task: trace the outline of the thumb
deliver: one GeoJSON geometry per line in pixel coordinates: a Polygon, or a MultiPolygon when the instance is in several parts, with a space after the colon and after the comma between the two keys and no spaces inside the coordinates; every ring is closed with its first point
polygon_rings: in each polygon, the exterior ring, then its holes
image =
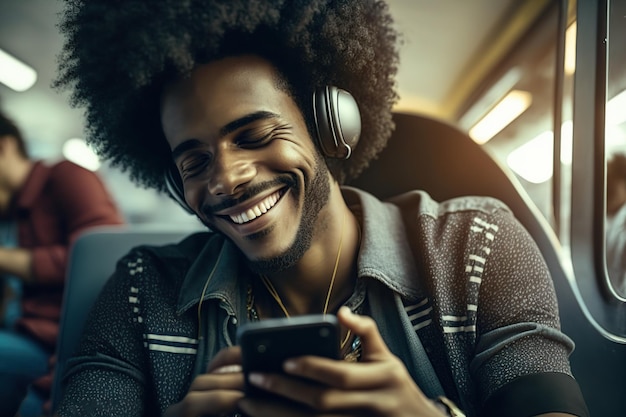
{"type": "Polygon", "coordinates": [[[241,372],[241,351],[239,346],[233,346],[222,350],[212,359],[207,368],[207,373],[220,373],[241,372]]]}
{"type": "Polygon", "coordinates": [[[337,314],[340,323],[350,330],[353,334],[361,339],[362,352],[361,357],[362,362],[379,360],[391,354],[380,333],[374,320],[370,317],[355,314],[346,306],[340,308],[337,314]]]}

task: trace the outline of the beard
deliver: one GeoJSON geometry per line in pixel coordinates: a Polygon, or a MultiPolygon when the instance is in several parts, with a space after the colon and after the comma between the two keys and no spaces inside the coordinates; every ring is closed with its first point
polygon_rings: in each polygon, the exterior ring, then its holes
{"type": "MultiPolygon", "coordinates": [[[[328,203],[330,195],[330,182],[328,174],[328,170],[323,160],[319,158],[317,163],[316,174],[306,189],[304,197],[302,215],[298,230],[293,242],[289,248],[281,254],[270,258],[261,258],[252,260],[245,258],[248,266],[251,271],[258,274],[270,274],[285,270],[292,267],[302,258],[306,251],[310,248],[320,211],[328,203]]],[[[300,187],[296,187],[295,191],[299,191],[300,187]]]]}

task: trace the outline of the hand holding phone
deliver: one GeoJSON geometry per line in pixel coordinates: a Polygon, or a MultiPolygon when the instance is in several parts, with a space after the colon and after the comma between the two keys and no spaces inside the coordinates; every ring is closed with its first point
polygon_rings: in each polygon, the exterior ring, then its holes
{"type": "Polygon", "coordinates": [[[268,319],[242,325],[237,331],[237,339],[242,351],[242,365],[246,383],[246,394],[250,396],[262,395],[263,391],[250,385],[248,381],[248,375],[252,372],[277,373],[283,373],[282,366],[285,360],[294,357],[309,355],[325,357],[338,360],[340,356],[340,332],[337,318],[333,315],[305,315],[288,318],[268,319]]]}

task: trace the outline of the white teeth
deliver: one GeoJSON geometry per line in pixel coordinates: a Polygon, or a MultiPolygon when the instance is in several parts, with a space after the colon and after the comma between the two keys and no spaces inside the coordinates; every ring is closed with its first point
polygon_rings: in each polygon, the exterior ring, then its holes
{"type": "Polygon", "coordinates": [[[277,192],[276,192],[258,203],[253,207],[239,214],[229,215],[230,218],[234,223],[241,224],[251,221],[267,212],[275,205],[281,195],[277,192]]]}

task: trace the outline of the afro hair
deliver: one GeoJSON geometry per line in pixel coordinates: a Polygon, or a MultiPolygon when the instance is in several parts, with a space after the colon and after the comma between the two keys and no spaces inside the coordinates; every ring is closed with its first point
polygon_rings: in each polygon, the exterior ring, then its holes
{"type": "Polygon", "coordinates": [[[65,37],[64,47],[59,57],[59,74],[54,86],[72,90],[71,105],[85,108],[88,142],[102,158],[130,173],[131,180],[144,187],[165,191],[163,172],[171,163],[170,150],[161,129],[159,108],[161,92],[164,84],[189,74],[195,66],[227,56],[245,53],[259,54],[274,64],[285,80],[311,128],[313,90],[321,86],[334,85],[350,91],[360,106],[362,122],[361,138],[350,160],[328,161],[340,183],[356,177],[384,147],[393,129],[391,109],[397,98],[395,83],[398,61],[397,36],[386,2],[373,0],[277,0],[255,1],[213,0],[68,0],[61,18],[60,28],[65,37]]]}

